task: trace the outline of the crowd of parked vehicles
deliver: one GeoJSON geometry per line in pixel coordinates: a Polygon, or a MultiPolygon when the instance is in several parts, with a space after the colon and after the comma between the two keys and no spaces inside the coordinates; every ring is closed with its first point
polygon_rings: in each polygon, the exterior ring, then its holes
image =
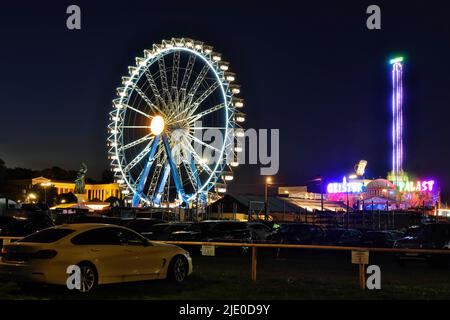
{"type": "MultiPolygon", "coordinates": [[[[252,243],[275,243],[365,247],[450,249],[450,223],[428,223],[412,226],[404,230],[381,230],[346,228],[339,226],[328,226],[306,223],[288,223],[268,221],[253,221],[247,222],[223,220],[208,220],[196,222],[168,222],[160,219],[148,218],[131,218],[123,219],[116,217],[106,217],[87,215],[82,215],[71,223],[100,223],[124,226],[140,234],[149,240],[158,241],[230,242],[252,243]]],[[[35,213],[26,217],[8,216],[0,216],[0,236],[26,236],[40,230],[55,226],[54,220],[44,211],[36,211],[35,213]]]]}
{"type": "Polygon", "coordinates": [[[135,228],[139,223],[130,221],[126,226],[144,235],[151,240],[178,241],[227,242],[243,242],[300,244],[323,245],[389,248],[409,248],[450,249],[450,223],[426,224],[418,226],[413,226],[405,230],[378,230],[348,229],[340,227],[326,227],[318,225],[303,223],[244,222],[217,220],[209,220],[198,222],[168,222],[160,223],[159,221],[147,222],[147,228],[135,228]]]}

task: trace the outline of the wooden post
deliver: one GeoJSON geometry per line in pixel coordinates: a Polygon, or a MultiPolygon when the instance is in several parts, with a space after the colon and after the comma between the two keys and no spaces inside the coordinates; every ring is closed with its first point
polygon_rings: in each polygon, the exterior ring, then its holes
{"type": "Polygon", "coordinates": [[[365,265],[363,264],[359,264],[359,285],[360,289],[364,290],[366,283],[365,285],[366,280],[365,279],[365,265]]]}
{"type": "Polygon", "coordinates": [[[252,258],[251,275],[251,280],[254,282],[256,282],[257,266],[257,247],[252,247],[252,258]]]}

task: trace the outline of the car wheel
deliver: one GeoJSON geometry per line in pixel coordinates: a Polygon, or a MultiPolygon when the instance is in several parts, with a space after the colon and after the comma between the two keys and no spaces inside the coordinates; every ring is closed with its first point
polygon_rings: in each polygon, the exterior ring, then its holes
{"type": "Polygon", "coordinates": [[[186,278],[188,274],[188,268],[189,268],[187,260],[184,257],[180,256],[175,256],[169,265],[168,270],[168,279],[174,282],[180,283],[184,281],[186,278]]]}
{"type": "Polygon", "coordinates": [[[78,265],[80,267],[81,275],[81,283],[80,292],[85,293],[90,292],[94,290],[98,284],[98,274],[96,269],[94,265],[90,263],[84,262],[83,262],[78,265]]]}

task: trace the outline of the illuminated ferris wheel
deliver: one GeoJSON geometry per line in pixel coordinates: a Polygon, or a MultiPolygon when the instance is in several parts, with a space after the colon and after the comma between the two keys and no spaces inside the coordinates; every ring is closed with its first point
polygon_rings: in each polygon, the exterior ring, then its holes
{"type": "Polygon", "coordinates": [[[243,100],[236,96],[240,91],[239,85],[234,84],[235,74],[229,71],[229,63],[222,60],[221,55],[213,51],[212,47],[200,42],[185,38],[178,39],[173,38],[154,45],[151,50],[144,50],[144,57],[136,57],[136,66],[130,66],[128,75],[122,77],[122,86],[117,89],[117,97],[113,101],[113,110],[110,114],[109,134],[108,138],[109,156],[116,181],[133,206],[161,206],[169,204],[185,207],[192,203],[206,203],[218,193],[223,193],[226,189],[226,182],[233,179],[231,167],[238,166],[237,153],[243,149],[237,144],[236,130],[245,119],[245,115],[238,110],[243,107],[243,100]],[[223,137],[221,143],[207,138],[205,132],[211,130],[223,137]]]}

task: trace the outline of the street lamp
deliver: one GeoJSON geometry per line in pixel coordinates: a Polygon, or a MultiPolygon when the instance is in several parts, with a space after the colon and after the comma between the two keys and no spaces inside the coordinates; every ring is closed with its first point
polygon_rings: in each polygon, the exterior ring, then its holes
{"type": "Polygon", "coordinates": [[[31,192],[28,196],[28,199],[32,201],[31,202],[32,204],[34,199],[35,201],[37,198],[36,194],[32,193],[31,192]]]}
{"type": "MultiPolygon", "coordinates": [[[[345,189],[346,189],[346,196],[347,216],[347,230],[349,227],[349,193],[349,187],[347,182],[345,189]]],[[[351,174],[348,176],[348,180],[353,180],[358,178],[359,177],[355,174],[351,174]]]]}
{"type": "Polygon", "coordinates": [[[321,175],[320,179],[320,183],[321,195],[321,211],[323,214],[324,208],[324,197],[323,182],[323,178],[321,175]]]}
{"type": "Polygon", "coordinates": [[[272,182],[272,178],[271,177],[267,177],[265,180],[265,219],[267,222],[268,218],[268,185],[272,182]]]}
{"type": "Polygon", "coordinates": [[[47,199],[46,190],[47,187],[51,186],[51,182],[45,182],[41,183],[42,188],[43,186],[44,192],[44,203],[47,203],[47,199]]]}

